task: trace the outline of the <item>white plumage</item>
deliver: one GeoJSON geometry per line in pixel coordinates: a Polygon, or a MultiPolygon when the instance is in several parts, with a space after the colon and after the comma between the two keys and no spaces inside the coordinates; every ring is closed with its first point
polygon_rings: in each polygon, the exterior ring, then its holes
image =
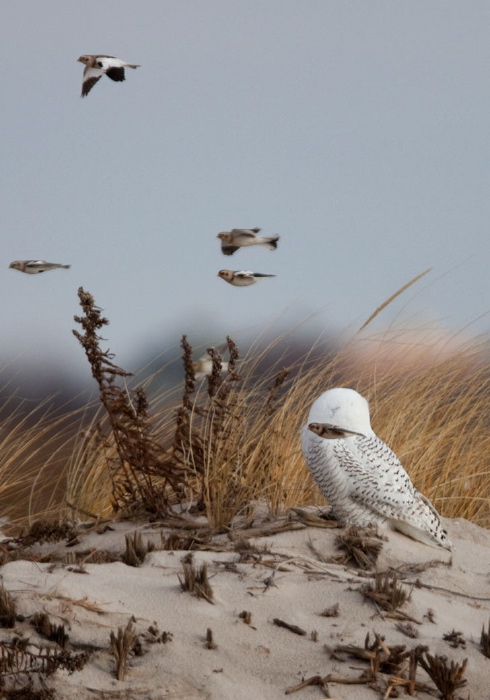
{"type": "Polygon", "coordinates": [[[396,455],[384,442],[379,439],[371,428],[368,401],[354,390],[343,388],[335,388],[323,393],[312,405],[307,422],[302,431],[302,449],[309,468],[322,492],[331,504],[334,514],[339,520],[363,526],[388,524],[405,534],[429,545],[452,549],[452,545],[441,524],[439,515],[428,499],[417,491],[396,455]],[[341,435],[343,430],[354,431],[360,435],[341,435]]]}

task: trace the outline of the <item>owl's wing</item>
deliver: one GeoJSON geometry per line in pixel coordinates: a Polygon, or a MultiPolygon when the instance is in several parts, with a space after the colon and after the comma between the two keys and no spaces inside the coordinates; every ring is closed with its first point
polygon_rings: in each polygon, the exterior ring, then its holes
{"type": "Polygon", "coordinates": [[[333,441],[334,454],[341,463],[344,471],[350,483],[350,495],[352,499],[370,507],[374,511],[387,518],[399,517],[402,508],[413,505],[416,492],[408,475],[394,452],[381,440],[375,436],[349,438],[345,440],[333,441]]]}
{"type": "Polygon", "coordinates": [[[319,484],[325,483],[329,488],[335,479],[334,487],[342,490],[346,497],[390,522],[394,528],[415,539],[433,546],[440,546],[451,551],[452,545],[441,523],[440,516],[429,500],[415,489],[408,475],[392,450],[375,435],[364,437],[350,437],[346,439],[326,440],[315,435],[305,428],[302,433],[303,449],[311,472],[319,484]],[[334,477],[330,476],[333,468],[336,472],[334,477]]]}

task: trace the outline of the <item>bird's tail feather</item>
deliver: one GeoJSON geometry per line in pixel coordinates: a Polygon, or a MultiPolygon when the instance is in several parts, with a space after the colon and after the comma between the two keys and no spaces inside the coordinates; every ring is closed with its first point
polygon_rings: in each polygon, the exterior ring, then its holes
{"type": "Polygon", "coordinates": [[[403,533],[414,539],[425,543],[434,547],[441,547],[445,549],[452,550],[453,546],[440,520],[440,517],[435,508],[427,498],[418,492],[416,492],[416,496],[423,505],[421,510],[417,513],[417,522],[414,522],[407,512],[404,518],[391,519],[392,526],[403,533]]]}

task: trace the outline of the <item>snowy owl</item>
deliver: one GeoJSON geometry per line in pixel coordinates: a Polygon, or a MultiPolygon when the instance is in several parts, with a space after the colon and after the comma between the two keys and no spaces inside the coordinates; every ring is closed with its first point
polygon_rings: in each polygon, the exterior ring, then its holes
{"type": "Polygon", "coordinates": [[[376,436],[370,425],[369,406],[367,400],[354,390],[345,388],[334,388],[324,393],[312,404],[307,423],[302,430],[302,450],[309,468],[320,489],[332,506],[333,512],[339,520],[363,526],[370,524],[388,524],[412,538],[432,546],[438,546],[451,550],[453,546],[441,524],[439,515],[428,499],[416,490],[402,465],[392,450],[376,436]]]}

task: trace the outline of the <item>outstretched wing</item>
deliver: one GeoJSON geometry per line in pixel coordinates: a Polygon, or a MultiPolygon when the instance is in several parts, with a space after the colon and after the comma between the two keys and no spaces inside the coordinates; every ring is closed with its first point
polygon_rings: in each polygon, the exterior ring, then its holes
{"type": "Polygon", "coordinates": [[[229,256],[233,254],[235,251],[239,249],[239,246],[236,246],[228,244],[224,242],[222,242],[221,247],[222,253],[229,256]]]}
{"type": "Polygon", "coordinates": [[[261,230],[260,228],[257,228],[253,229],[232,229],[230,233],[234,236],[247,238],[250,239],[256,238],[257,233],[261,230]]]}
{"type": "Polygon", "coordinates": [[[125,71],[123,67],[111,67],[106,70],[106,74],[112,81],[120,82],[125,80],[125,71]]]}
{"type": "Polygon", "coordinates": [[[87,95],[93,87],[100,79],[104,75],[104,70],[100,68],[96,67],[92,67],[86,66],[83,74],[82,91],[81,96],[83,97],[87,95]]]}

